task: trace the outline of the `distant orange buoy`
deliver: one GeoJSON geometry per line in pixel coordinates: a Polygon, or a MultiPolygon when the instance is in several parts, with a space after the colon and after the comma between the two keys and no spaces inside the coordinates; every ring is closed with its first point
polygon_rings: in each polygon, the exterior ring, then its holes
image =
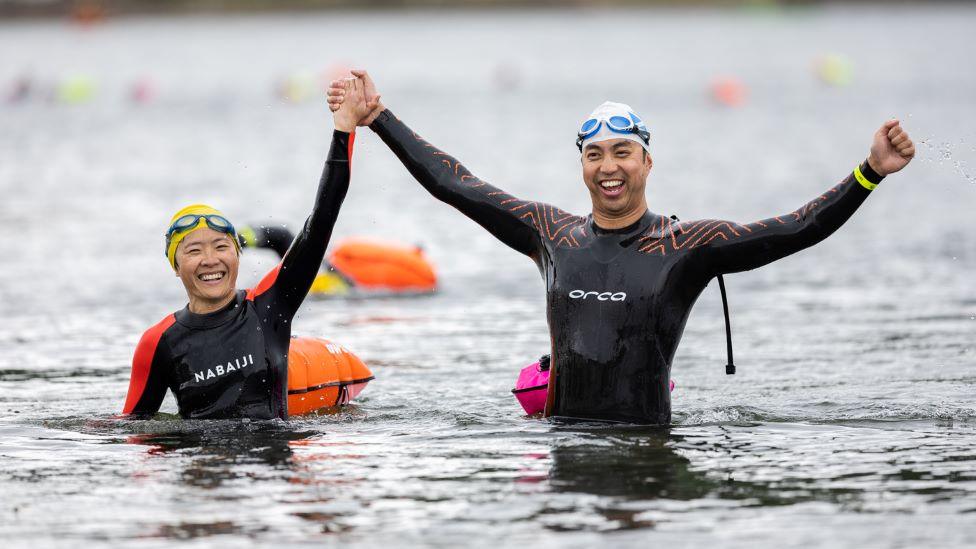
{"type": "Polygon", "coordinates": [[[330,264],[339,272],[354,282],[356,286],[366,289],[386,289],[396,291],[432,291],[436,288],[437,278],[432,266],[419,247],[368,239],[357,238],[341,241],[331,252],[328,259],[330,264]]]}
{"type": "Polygon", "coordinates": [[[72,21],[83,26],[91,26],[100,22],[105,18],[106,12],[104,2],[100,0],[77,0],[71,8],[69,14],[72,21]]]}
{"type": "Polygon", "coordinates": [[[742,82],[733,77],[723,77],[715,80],[711,86],[711,96],[717,103],[731,107],[738,107],[745,103],[746,95],[746,88],[742,82]]]}
{"type": "Polygon", "coordinates": [[[306,415],[322,409],[347,403],[357,396],[374,377],[368,367],[355,355],[340,345],[325,340],[314,338],[293,338],[290,343],[288,362],[288,415],[306,415]]]}

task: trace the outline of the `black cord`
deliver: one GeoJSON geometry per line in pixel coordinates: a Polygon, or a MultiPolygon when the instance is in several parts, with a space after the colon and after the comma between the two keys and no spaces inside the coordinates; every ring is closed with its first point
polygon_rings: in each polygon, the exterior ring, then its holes
{"type": "Polygon", "coordinates": [[[725,323],[727,342],[727,357],[728,361],[726,367],[726,374],[731,375],[735,374],[736,370],[733,359],[730,319],[729,314],[726,290],[723,277],[718,275],[718,279],[722,300],[725,323]]]}

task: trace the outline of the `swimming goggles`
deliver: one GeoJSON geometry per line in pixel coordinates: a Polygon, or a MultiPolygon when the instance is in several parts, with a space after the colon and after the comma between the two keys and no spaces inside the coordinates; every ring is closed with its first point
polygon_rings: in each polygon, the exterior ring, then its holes
{"type": "Polygon", "coordinates": [[[166,233],[166,250],[168,256],[169,246],[173,235],[191,230],[199,224],[200,219],[204,219],[208,227],[213,230],[230,235],[236,239],[236,231],[232,223],[223,216],[215,214],[187,214],[175,220],[166,233]]]}
{"type": "Polygon", "coordinates": [[[578,148],[582,151],[582,144],[588,138],[596,134],[604,123],[610,131],[617,133],[624,134],[632,133],[637,135],[643,140],[645,144],[649,144],[650,135],[641,119],[632,113],[628,113],[627,116],[620,115],[616,115],[604,118],[591,118],[583,122],[579,130],[576,143],[578,148]]]}

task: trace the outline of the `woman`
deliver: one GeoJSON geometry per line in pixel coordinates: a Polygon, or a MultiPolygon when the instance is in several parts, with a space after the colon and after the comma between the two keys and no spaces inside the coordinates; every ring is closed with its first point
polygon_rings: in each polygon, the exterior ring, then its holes
{"type": "MultiPolygon", "coordinates": [[[[311,215],[278,266],[268,273],[256,287],[246,290],[236,289],[240,249],[234,225],[216,209],[200,204],[188,206],[175,214],[166,233],[166,254],[172,268],[183,283],[190,303],[145,332],[137,347],[133,361],[129,389],[122,414],[145,418],[157,413],[168,387],[175,395],[181,417],[188,419],[245,418],[262,419],[287,418],[287,371],[291,321],[314,280],[324,256],[338,212],[347,191],[356,123],[368,113],[364,101],[351,101],[334,113],[335,131],[311,215]]],[[[358,98],[363,94],[361,80],[347,80],[347,92],[358,98]]]]}

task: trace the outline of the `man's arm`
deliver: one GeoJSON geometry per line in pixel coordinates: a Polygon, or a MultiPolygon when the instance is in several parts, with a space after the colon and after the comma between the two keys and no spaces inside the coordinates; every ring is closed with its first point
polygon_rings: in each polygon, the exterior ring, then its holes
{"type": "Polygon", "coordinates": [[[677,224],[669,223],[662,237],[644,244],[641,249],[648,253],[667,253],[668,249],[685,249],[702,248],[700,253],[706,260],[710,276],[753,269],[767,264],[813,245],[825,239],[847,221],[885,176],[903,169],[914,158],[915,149],[912,141],[896,120],[889,120],[875,133],[869,157],[839,184],[792,213],[745,225],[719,220],[706,220],[677,224]]]}
{"type": "Polygon", "coordinates": [[[370,126],[396,155],[415,179],[434,197],[454,207],[483,227],[508,246],[526,255],[534,256],[538,249],[540,230],[552,218],[560,215],[555,208],[542,204],[520,200],[483,181],[472,174],[456,159],[431,145],[412,131],[388,110],[384,110],[370,126]]]}
{"type": "MultiPolygon", "coordinates": [[[[365,101],[369,114],[360,121],[358,125],[367,125],[377,133],[398,157],[411,174],[435,197],[451,205],[479,224],[508,246],[535,259],[541,241],[548,240],[557,245],[576,245],[576,232],[584,230],[584,218],[574,216],[547,204],[520,200],[483,181],[472,174],[453,157],[434,147],[412,131],[385,108],[370,76],[363,70],[353,70],[352,74],[365,85],[365,101]]],[[[340,81],[334,81],[328,92],[328,101],[333,112],[347,100],[345,90],[340,81]]]]}
{"type": "Polygon", "coordinates": [[[707,220],[677,226],[688,240],[702,242],[704,248],[703,253],[713,275],[750,270],[765,265],[823,241],[847,221],[881,181],[881,177],[865,161],[839,184],[824,193],[794,212],[744,225],[723,221],[707,220]]]}

